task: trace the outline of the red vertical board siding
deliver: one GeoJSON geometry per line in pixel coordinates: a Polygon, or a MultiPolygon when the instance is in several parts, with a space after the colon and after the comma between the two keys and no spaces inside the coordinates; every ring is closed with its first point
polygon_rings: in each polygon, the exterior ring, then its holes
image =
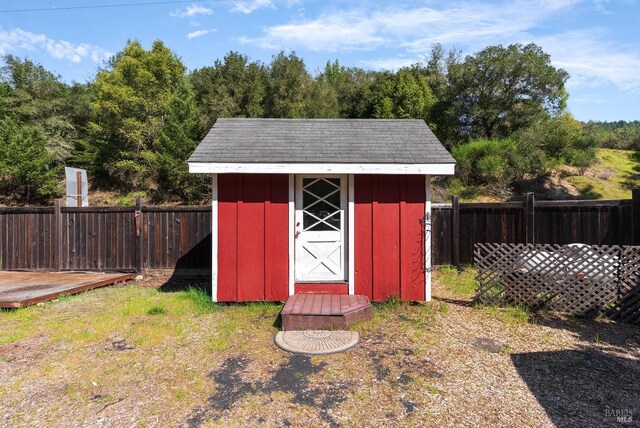
{"type": "Polygon", "coordinates": [[[282,174],[272,174],[270,178],[270,199],[265,212],[265,221],[267,233],[265,242],[266,248],[265,269],[265,298],[269,301],[283,301],[288,298],[289,252],[289,218],[288,203],[289,193],[288,188],[289,184],[288,175],[282,174]]]}
{"type": "Polygon", "coordinates": [[[425,300],[424,244],[423,227],[420,221],[424,218],[425,212],[425,202],[426,198],[425,189],[425,177],[417,175],[409,175],[404,178],[406,178],[406,208],[405,223],[403,223],[402,228],[405,232],[402,238],[406,241],[403,245],[403,252],[402,256],[403,264],[403,277],[407,278],[404,284],[406,288],[401,290],[402,300],[421,301],[425,300]]]}
{"type": "Polygon", "coordinates": [[[354,238],[355,242],[349,244],[354,246],[354,268],[355,278],[354,290],[355,294],[366,295],[368,298],[373,299],[373,270],[372,266],[373,256],[372,223],[372,196],[373,180],[374,176],[368,175],[355,175],[354,186],[354,238]]]}
{"type": "Polygon", "coordinates": [[[425,299],[424,288],[423,251],[424,245],[420,220],[424,217],[425,201],[425,176],[357,175],[355,181],[355,294],[363,294],[376,301],[384,300],[391,296],[410,301],[421,301],[425,299]]]}
{"type": "Polygon", "coordinates": [[[285,300],[288,296],[288,176],[280,174],[268,175],[242,174],[219,174],[218,182],[218,301],[228,301],[285,300]]]}
{"type": "Polygon", "coordinates": [[[378,203],[373,203],[373,273],[374,279],[373,300],[383,300],[390,296],[400,298],[400,215],[399,211],[400,189],[400,176],[390,175],[379,175],[378,180],[378,203]]]}
{"type": "Polygon", "coordinates": [[[237,246],[238,242],[237,237],[238,219],[237,214],[239,191],[241,188],[241,176],[232,174],[220,174],[218,177],[218,269],[218,292],[217,290],[218,301],[236,301],[237,279],[237,246]]]}
{"type": "Polygon", "coordinates": [[[265,225],[264,221],[265,203],[266,177],[259,175],[247,174],[242,177],[243,182],[242,197],[238,205],[238,284],[237,301],[247,301],[264,300],[265,296],[264,290],[265,266],[265,225]]]}

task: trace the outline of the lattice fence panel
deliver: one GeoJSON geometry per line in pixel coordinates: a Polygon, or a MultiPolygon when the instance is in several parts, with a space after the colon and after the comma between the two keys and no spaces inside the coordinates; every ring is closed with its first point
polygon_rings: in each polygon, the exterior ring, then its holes
{"type": "Polygon", "coordinates": [[[636,324],[640,324],[640,246],[634,246],[632,247],[625,247],[622,254],[622,264],[620,272],[620,321],[636,324]]]}
{"type": "Polygon", "coordinates": [[[579,316],[591,316],[604,315],[627,322],[640,323],[640,247],[602,246],[575,244],[561,246],[554,244],[503,244],[477,243],[474,249],[474,264],[478,268],[476,300],[485,304],[517,304],[533,309],[547,308],[551,310],[579,316]]]}

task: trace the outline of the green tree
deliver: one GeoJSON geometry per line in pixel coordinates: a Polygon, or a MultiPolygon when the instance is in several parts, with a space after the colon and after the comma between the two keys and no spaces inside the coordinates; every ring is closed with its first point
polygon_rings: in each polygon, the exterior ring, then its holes
{"type": "Polygon", "coordinates": [[[58,194],[58,181],[60,174],[60,167],[56,165],[54,155],[46,149],[47,142],[36,129],[22,125],[9,118],[0,120],[0,181],[0,204],[24,204],[47,203],[50,198],[58,194]]]}
{"type": "Polygon", "coordinates": [[[293,52],[287,55],[283,52],[274,56],[269,67],[269,74],[270,78],[268,92],[266,100],[266,116],[276,118],[301,118],[306,116],[307,107],[309,102],[309,96],[312,85],[312,79],[307,71],[303,60],[293,52]]]}
{"type": "Polygon", "coordinates": [[[566,163],[577,167],[582,171],[596,160],[596,150],[597,142],[584,126],[567,112],[551,118],[541,117],[529,127],[517,131],[513,136],[523,147],[527,147],[533,150],[538,150],[542,153],[545,160],[541,162],[540,173],[544,172],[544,166],[552,160],[556,163],[566,163]]]}
{"type": "Polygon", "coordinates": [[[264,108],[268,79],[267,70],[260,62],[251,62],[247,56],[234,52],[230,52],[221,60],[216,60],[213,67],[204,67],[191,73],[189,79],[194,91],[195,99],[199,112],[199,125],[202,133],[208,131],[218,117],[262,117],[264,113],[264,108]]]}
{"type": "Polygon", "coordinates": [[[2,104],[1,111],[12,118],[23,127],[36,131],[45,142],[46,149],[53,154],[57,162],[62,162],[69,157],[78,135],[72,116],[72,111],[77,103],[69,87],[60,81],[60,77],[48,71],[41,66],[27,59],[21,59],[11,55],[5,55],[0,80],[3,86],[5,94],[2,98],[2,104]]]}
{"type": "Polygon", "coordinates": [[[444,106],[440,109],[445,113],[444,122],[449,126],[456,126],[458,139],[493,138],[507,137],[512,133],[529,125],[541,117],[556,115],[566,107],[567,94],[564,85],[569,76],[564,70],[553,67],[548,54],[535,44],[526,45],[512,44],[507,47],[499,46],[490,46],[475,54],[466,57],[464,61],[449,64],[447,74],[449,83],[444,106]]]}
{"type": "Polygon", "coordinates": [[[124,190],[147,190],[155,186],[158,177],[151,153],[162,151],[163,141],[160,137],[165,129],[168,112],[176,97],[182,96],[184,91],[178,90],[184,86],[186,80],[185,67],[177,56],[160,41],[155,41],[150,50],[145,50],[138,41],[129,41],[123,51],[114,56],[106,70],[102,70],[97,76],[95,84],[95,100],[91,104],[91,120],[89,125],[96,149],[96,161],[100,171],[106,175],[111,183],[124,190]]]}

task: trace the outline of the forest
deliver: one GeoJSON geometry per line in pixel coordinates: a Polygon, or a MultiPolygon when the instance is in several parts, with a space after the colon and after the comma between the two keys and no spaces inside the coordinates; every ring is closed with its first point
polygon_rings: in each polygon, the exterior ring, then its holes
{"type": "Polygon", "coordinates": [[[57,74],[28,59],[5,54],[0,75],[0,205],[49,205],[64,192],[64,165],[88,169],[92,194],[105,194],[104,203],[131,204],[137,195],[155,204],[205,204],[210,196],[210,178],[188,173],[186,160],[218,117],[319,118],[416,118],[425,120],[458,162],[456,176],[441,185],[457,189],[475,185],[498,198],[509,199],[520,190],[520,184],[543,176],[559,165],[568,165],[582,172],[596,161],[597,148],[640,150],[640,122],[579,122],[567,110],[567,72],[552,65],[550,56],[537,45],[490,46],[467,57],[436,44],[424,62],[394,71],[374,71],[340,65],[338,60],[328,61],[323,69],[312,74],[295,52],[278,52],[267,65],[234,51],[200,69],[188,70],[178,55],[159,40],[146,50],[139,41],[131,41],[99,69],[89,82],[66,83],[57,74]]]}

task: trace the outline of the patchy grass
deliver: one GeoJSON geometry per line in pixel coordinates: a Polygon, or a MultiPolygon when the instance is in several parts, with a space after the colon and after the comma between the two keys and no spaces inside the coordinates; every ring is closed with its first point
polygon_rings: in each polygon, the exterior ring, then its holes
{"type": "Polygon", "coordinates": [[[434,273],[434,301],[415,305],[394,299],[374,305],[374,317],[355,326],[362,333],[359,346],[345,353],[312,357],[287,354],[273,345],[281,303],[215,304],[201,287],[193,286],[181,291],[161,292],[152,287],[130,285],[103,288],[39,306],[0,313],[0,426],[187,426],[191,427],[234,426],[565,426],[606,425],[600,391],[609,390],[607,406],[634,407],[640,386],[627,381],[640,375],[640,348],[636,327],[544,316],[532,324],[529,313],[519,308],[475,308],[470,302],[474,272],[443,269],[434,273]],[[544,401],[550,392],[554,400],[544,401]]]}
{"type": "Polygon", "coordinates": [[[465,296],[471,296],[475,291],[475,278],[477,274],[477,270],[471,267],[465,267],[460,270],[452,266],[444,266],[438,269],[437,276],[439,281],[451,292],[465,296]]]}

